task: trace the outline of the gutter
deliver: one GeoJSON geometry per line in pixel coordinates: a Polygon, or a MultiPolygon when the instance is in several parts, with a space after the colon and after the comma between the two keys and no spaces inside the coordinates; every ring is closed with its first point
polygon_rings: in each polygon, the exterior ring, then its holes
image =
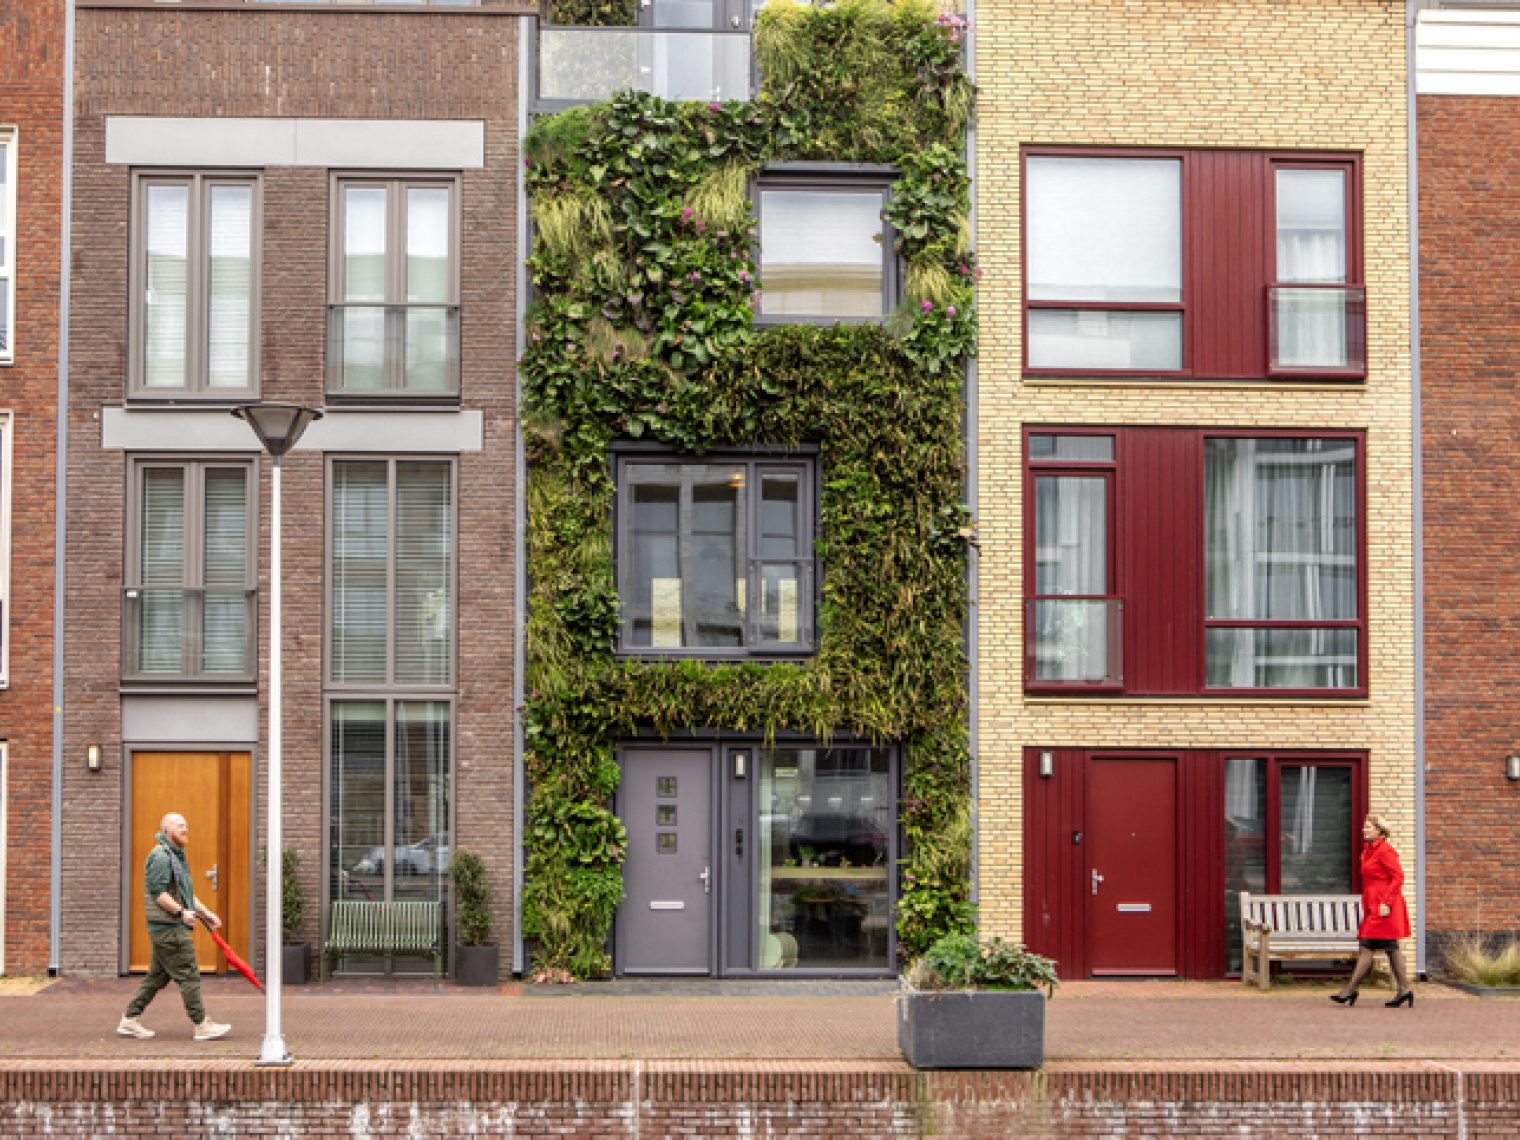
{"type": "Polygon", "coordinates": [[[74,108],[75,4],[70,0],[65,5],[65,36],[61,200],[59,307],[57,366],[54,565],[52,691],[52,759],[50,817],[49,977],[60,975],[62,907],[63,807],[63,732],[67,500],[70,319],[74,108]]]}

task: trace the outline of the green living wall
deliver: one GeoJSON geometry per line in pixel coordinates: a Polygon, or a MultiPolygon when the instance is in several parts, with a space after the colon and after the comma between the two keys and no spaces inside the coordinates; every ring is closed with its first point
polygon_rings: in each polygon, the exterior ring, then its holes
{"type": "Polygon", "coordinates": [[[763,90],[753,103],[670,103],[635,93],[540,120],[524,144],[536,240],[530,264],[535,293],[520,370],[528,467],[527,818],[523,922],[540,978],[596,977],[608,971],[607,937],[621,897],[626,830],[608,808],[620,778],[614,748],[638,730],[724,729],[771,736],[782,731],[899,742],[905,756],[901,824],[906,843],[897,924],[901,954],[916,957],[935,936],[973,924],[969,890],[970,819],[966,684],[967,554],[973,531],[964,504],[963,375],[976,335],[967,174],[961,154],[973,93],[960,65],[965,21],[917,0],[849,0],[821,8],[771,0],[754,29],[763,90]],[[655,441],[688,456],[731,446],[816,447],[820,474],[818,653],[806,662],[724,664],[618,659],[610,446],[618,440],[655,441]],[[767,163],[802,160],[887,164],[899,171],[887,212],[904,269],[901,307],[886,324],[755,326],[759,294],[750,185],[767,163]]]}

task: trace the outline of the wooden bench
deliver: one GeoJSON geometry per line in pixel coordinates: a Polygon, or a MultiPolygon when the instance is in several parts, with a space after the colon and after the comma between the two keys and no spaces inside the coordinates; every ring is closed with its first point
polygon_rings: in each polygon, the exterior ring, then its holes
{"type": "Polygon", "coordinates": [[[1243,949],[1242,982],[1249,983],[1254,980],[1263,991],[1271,987],[1271,961],[1314,959],[1336,960],[1356,957],[1359,948],[1357,935],[1362,916],[1360,895],[1254,895],[1242,891],[1239,896],[1243,949]]]}
{"type": "Polygon", "coordinates": [[[443,906],[437,901],[393,901],[389,902],[343,900],[332,902],[329,933],[322,954],[322,981],[329,975],[329,960],[358,955],[428,956],[434,961],[435,985],[440,980],[443,951],[443,906]]]}

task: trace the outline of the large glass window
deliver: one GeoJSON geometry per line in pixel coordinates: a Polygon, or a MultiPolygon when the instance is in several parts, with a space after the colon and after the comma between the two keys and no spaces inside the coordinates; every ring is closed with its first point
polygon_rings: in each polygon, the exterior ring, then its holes
{"type": "MultiPolygon", "coordinates": [[[[451,853],[452,705],[446,700],[364,699],[332,701],[329,708],[331,891],[332,899],[445,901],[447,896],[446,876],[451,853]]],[[[344,972],[374,973],[386,963],[354,959],[343,967],[344,972]]],[[[396,959],[396,970],[427,967],[396,959]]]]}
{"type": "Polygon", "coordinates": [[[882,969],[888,966],[891,901],[890,871],[895,799],[889,751],[865,747],[787,748],[759,751],[758,931],[760,968],[882,969]]]}
{"type": "Polygon", "coordinates": [[[178,461],[138,460],[132,467],[133,519],[123,606],[123,673],[128,681],[253,681],[255,674],[255,606],[251,464],[220,461],[178,461]]]}
{"type": "Polygon", "coordinates": [[[1101,690],[1143,694],[1263,693],[1350,694],[1365,690],[1366,633],[1360,437],[1351,433],[1302,436],[1132,426],[1104,431],[1031,429],[1026,435],[1025,682],[1027,688],[1072,692],[1101,690]]]}
{"type": "Polygon", "coordinates": [[[407,179],[367,180],[339,179],[335,190],[334,247],[330,312],[328,389],[331,395],[428,397],[455,396],[459,391],[458,230],[455,181],[407,179]]]}
{"type": "Polygon", "coordinates": [[[1345,894],[1354,891],[1353,865],[1359,815],[1356,799],[1359,760],[1261,756],[1226,756],[1224,776],[1225,900],[1227,967],[1232,972],[1241,967],[1240,893],[1345,894]]]}
{"type": "Polygon", "coordinates": [[[16,143],[14,133],[0,129],[0,363],[10,363],[14,358],[14,300],[15,278],[16,190],[16,143]]]}
{"type": "Polygon", "coordinates": [[[759,196],[761,297],[759,316],[787,320],[881,319],[893,307],[891,242],[882,217],[888,191],[885,181],[806,180],[769,177],[761,181],[759,196]]]}
{"type": "Polygon", "coordinates": [[[390,459],[335,460],[331,467],[329,683],[336,685],[449,686],[453,682],[455,559],[453,464],[445,461],[390,459]]]}
{"type": "Polygon", "coordinates": [[[137,178],[132,270],[134,281],[130,384],[134,397],[247,397],[257,388],[257,352],[259,183],[255,178],[202,174],[165,177],[157,174],[137,178]]]}
{"type": "Polygon", "coordinates": [[[1225,379],[1301,375],[1361,376],[1365,368],[1365,292],[1361,282],[1358,168],[1356,158],[1227,150],[1099,154],[1040,149],[1025,158],[1026,362],[1030,371],[1160,374],[1225,379]]]}
{"type": "Polygon", "coordinates": [[[1358,687],[1358,550],[1356,444],[1349,438],[1230,438],[1206,439],[1204,480],[1208,682],[1211,687],[1313,689],[1358,687]]]}
{"type": "Polygon", "coordinates": [[[620,538],[617,561],[623,650],[641,653],[687,653],[721,657],[758,652],[797,653],[810,649],[813,639],[812,555],[813,551],[812,464],[737,459],[729,462],[677,461],[628,457],[618,463],[620,538]]]}

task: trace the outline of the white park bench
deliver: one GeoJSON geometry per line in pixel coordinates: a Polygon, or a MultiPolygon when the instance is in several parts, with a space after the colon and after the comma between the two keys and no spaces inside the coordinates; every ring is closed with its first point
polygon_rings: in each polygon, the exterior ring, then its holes
{"type": "Polygon", "coordinates": [[[1271,962],[1294,960],[1336,960],[1354,958],[1359,950],[1357,935],[1363,913],[1359,895],[1274,895],[1239,893],[1243,949],[1242,981],[1248,984],[1254,980],[1262,991],[1271,988],[1271,962]]]}

